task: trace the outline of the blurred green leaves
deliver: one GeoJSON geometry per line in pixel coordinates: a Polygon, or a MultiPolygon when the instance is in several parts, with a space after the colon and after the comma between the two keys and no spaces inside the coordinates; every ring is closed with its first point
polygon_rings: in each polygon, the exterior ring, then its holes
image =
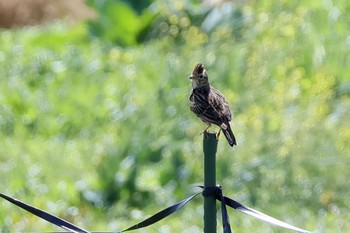
{"type": "MultiPolygon", "coordinates": [[[[96,20],[72,26],[59,22],[49,26],[0,32],[0,175],[5,178],[0,185],[3,191],[67,218],[87,229],[96,230],[119,229],[183,197],[191,184],[202,182],[201,131],[206,126],[188,111],[188,94],[191,87],[187,78],[196,63],[201,62],[207,66],[211,83],[224,93],[233,110],[233,128],[238,140],[238,146],[233,150],[220,138],[218,156],[218,181],[224,188],[225,194],[272,215],[309,229],[320,227],[319,232],[329,232],[335,229],[342,233],[349,229],[349,180],[350,129],[349,70],[349,17],[343,17],[350,4],[346,2],[335,3],[312,1],[302,4],[274,1],[251,1],[241,5],[229,2],[210,7],[195,1],[156,1],[141,5],[125,1],[90,1],[90,5],[102,12],[96,20]],[[66,209],[79,210],[74,214],[67,213],[66,209]]],[[[199,201],[176,216],[157,226],[164,232],[184,232],[196,225],[194,232],[201,232],[201,205],[199,201]]],[[[27,231],[52,230],[6,205],[0,209],[1,230],[27,231]]],[[[234,216],[236,231],[253,231],[262,225],[244,217],[234,216]]],[[[146,232],[159,232],[152,228],[146,232]]]]}
{"type": "Polygon", "coordinates": [[[227,38],[232,36],[239,41],[245,23],[245,19],[241,9],[230,1],[212,8],[209,4],[204,5],[196,1],[147,1],[98,0],[87,0],[87,4],[95,10],[98,14],[97,18],[88,21],[88,26],[90,35],[102,39],[109,43],[125,46],[137,45],[146,41],[157,39],[170,36],[180,43],[190,43],[200,45],[207,41],[206,35],[201,33],[198,28],[204,32],[209,34],[218,31],[227,38]]]}
{"type": "Polygon", "coordinates": [[[149,27],[155,15],[148,9],[146,7],[141,9],[144,4],[138,4],[137,1],[132,2],[132,6],[136,7],[139,12],[138,14],[126,1],[105,0],[101,1],[97,0],[88,0],[87,2],[89,6],[95,9],[98,13],[98,18],[90,21],[88,24],[90,34],[94,36],[112,43],[122,45],[122,46],[135,45],[139,42],[142,36],[142,32],[149,27]]]}

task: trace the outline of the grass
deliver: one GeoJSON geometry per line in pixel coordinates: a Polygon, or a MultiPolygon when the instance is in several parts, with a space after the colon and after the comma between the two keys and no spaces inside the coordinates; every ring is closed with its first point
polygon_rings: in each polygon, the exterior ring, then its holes
{"type": "MultiPolygon", "coordinates": [[[[50,212],[91,231],[116,230],[130,226],[161,209],[186,197],[191,191],[191,184],[203,182],[202,139],[199,133],[205,126],[189,111],[187,99],[190,87],[187,77],[196,63],[202,62],[207,66],[211,83],[224,93],[231,106],[234,115],[233,128],[239,144],[232,150],[221,137],[218,148],[217,179],[224,189],[225,194],[247,205],[300,227],[321,232],[349,232],[349,168],[350,140],[349,48],[348,44],[349,18],[345,15],[350,4],[341,1],[331,4],[311,0],[303,4],[260,1],[249,3],[242,7],[245,23],[239,38],[225,25],[210,33],[205,33],[195,26],[190,26],[175,38],[171,36],[136,46],[124,48],[89,39],[85,24],[70,26],[63,23],[0,32],[0,159],[1,191],[50,212]]],[[[178,213],[159,223],[139,232],[202,232],[202,200],[198,198],[178,213]]],[[[52,231],[57,229],[1,200],[0,223],[2,232],[27,231],[52,231]]],[[[234,232],[282,232],[282,230],[230,211],[231,224],[234,232]]]]}

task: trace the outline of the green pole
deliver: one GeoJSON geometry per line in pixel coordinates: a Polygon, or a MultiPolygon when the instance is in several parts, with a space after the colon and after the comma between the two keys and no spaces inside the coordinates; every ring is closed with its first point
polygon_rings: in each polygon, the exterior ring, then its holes
{"type": "MultiPolygon", "coordinates": [[[[216,138],[216,133],[204,131],[203,136],[203,140],[204,162],[204,187],[212,187],[216,185],[216,156],[217,146],[218,142],[216,138]]],[[[216,200],[214,196],[210,196],[208,197],[204,197],[204,233],[216,233],[217,224],[216,219],[216,200]]]]}

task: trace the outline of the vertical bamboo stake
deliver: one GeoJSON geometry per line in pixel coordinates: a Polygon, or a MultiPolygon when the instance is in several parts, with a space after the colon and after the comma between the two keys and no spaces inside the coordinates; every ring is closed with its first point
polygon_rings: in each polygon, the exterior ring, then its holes
{"type": "MultiPolygon", "coordinates": [[[[216,185],[216,156],[217,146],[218,142],[216,138],[216,133],[204,131],[203,136],[203,140],[204,162],[204,187],[212,187],[216,185]]],[[[214,196],[210,196],[208,197],[204,197],[204,233],[216,233],[217,224],[216,219],[216,200],[214,196]]]]}

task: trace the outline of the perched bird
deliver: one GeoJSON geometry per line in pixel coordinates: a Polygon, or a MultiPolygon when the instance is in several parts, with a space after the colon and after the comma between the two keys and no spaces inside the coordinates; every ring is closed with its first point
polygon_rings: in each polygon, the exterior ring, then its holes
{"type": "Polygon", "coordinates": [[[197,64],[194,69],[192,73],[189,77],[192,83],[192,89],[190,93],[189,99],[190,105],[190,110],[194,113],[204,122],[208,124],[208,127],[203,131],[205,131],[213,124],[214,124],[220,127],[217,137],[220,135],[220,131],[222,130],[230,146],[237,145],[235,137],[231,129],[230,122],[232,117],[231,112],[229,106],[224,97],[222,93],[215,89],[209,84],[207,72],[202,64],[197,64]]]}

